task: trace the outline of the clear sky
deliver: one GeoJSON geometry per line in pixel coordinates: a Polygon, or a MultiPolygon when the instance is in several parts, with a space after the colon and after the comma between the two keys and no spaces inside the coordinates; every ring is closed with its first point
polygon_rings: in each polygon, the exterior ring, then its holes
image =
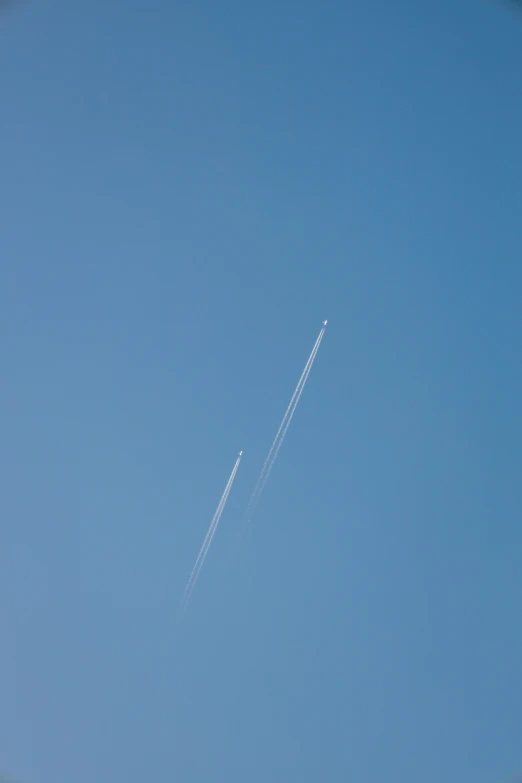
{"type": "Polygon", "coordinates": [[[0,659],[0,767],[24,783],[136,783],[155,780],[189,783],[502,783],[522,772],[521,674],[522,339],[522,19],[506,4],[468,0],[374,2],[297,0],[166,2],[33,0],[0,16],[0,324],[1,328],[0,659]],[[234,537],[261,465],[324,318],[330,326],[239,560],[232,557],[234,537]],[[181,631],[174,623],[183,588],[239,449],[245,454],[225,513],[181,631]]]}

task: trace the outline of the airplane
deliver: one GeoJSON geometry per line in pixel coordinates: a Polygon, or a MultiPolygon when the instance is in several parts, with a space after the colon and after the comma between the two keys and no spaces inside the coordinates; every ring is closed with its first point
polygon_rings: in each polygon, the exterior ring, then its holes
{"type": "Polygon", "coordinates": [[[241,450],[238,454],[239,457],[241,457],[243,453],[243,450],[241,450]]]}
{"type": "Polygon", "coordinates": [[[328,322],[326,319],[325,322],[324,320],[322,324],[324,328],[325,326],[326,328],[326,326],[328,322]]]}

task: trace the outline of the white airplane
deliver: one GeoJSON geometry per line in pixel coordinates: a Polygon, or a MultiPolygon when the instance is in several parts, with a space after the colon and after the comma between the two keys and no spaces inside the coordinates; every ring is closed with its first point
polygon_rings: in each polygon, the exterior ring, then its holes
{"type": "Polygon", "coordinates": [[[323,327],[325,327],[327,325],[328,321],[326,320],[322,322],[323,327]]]}
{"type": "Polygon", "coordinates": [[[243,453],[243,450],[241,450],[238,454],[239,457],[241,457],[243,453]]]}

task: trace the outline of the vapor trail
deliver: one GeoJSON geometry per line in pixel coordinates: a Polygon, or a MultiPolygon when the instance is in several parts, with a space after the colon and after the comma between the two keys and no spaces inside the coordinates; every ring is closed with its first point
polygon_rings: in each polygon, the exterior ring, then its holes
{"type": "Polygon", "coordinates": [[[263,478],[270,469],[269,466],[272,462],[272,458],[287,420],[291,417],[301,388],[308,376],[308,373],[323,336],[324,332],[324,327],[320,333],[313,348],[286,410],[267,457],[266,459],[252,495],[252,499],[256,497],[260,491],[263,478]]]}
{"type": "Polygon", "coordinates": [[[209,550],[219,522],[227,499],[231,488],[229,487],[217,515],[213,520],[209,533],[208,541],[200,559],[198,564],[196,566],[196,571],[184,602],[184,608],[186,609],[204,563],[209,550]]]}
{"type": "Polygon", "coordinates": [[[216,511],[208,530],[206,537],[195,565],[185,592],[184,603],[185,608],[187,606],[204,563],[226,503],[231,487],[233,479],[237,470],[237,465],[235,468],[216,511]]]}
{"type": "Polygon", "coordinates": [[[238,456],[231,474],[208,529],[206,535],[191,573],[183,594],[181,601],[182,607],[186,609],[204,562],[222,514],[236,474],[241,460],[242,450],[238,456]]]}
{"type": "Polygon", "coordinates": [[[207,549],[213,532],[216,519],[220,517],[228,496],[228,493],[230,489],[232,476],[231,476],[226,486],[210,524],[192,570],[182,598],[182,604],[187,598],[194,580],[197,577],[198,567],[207,549]]]}
{"type": "Polygon", "coordinates": [[[326,329],[326,322],[324,322],[293,394],[272,444],[250,499],[245,515],[245,524],[250,521],[254,513],[274,464],[286,434],[314,362],[326,329]]]}
{"type": "Polygon", "coordinates": [[[221,516],[240,462],[241,453],[237,459],[232,472],[211,522],[191,573],[182,598],[182,603],[188,604],[188,600],[196,582],[214,534],[216,528],[221,516]]]}
{"type": "Polygon", "coordinates": [[[301,395],[303,391],[314,361],[320,346],[324,333],[324,329],[313,351],[310,358],[306,373],[299,388],[293,405],[290,411],[274,450],[271,460],[267,466],[258,491],[258,498],[259,498],[266,484],[283,442],[298,404],[301,395]]]}

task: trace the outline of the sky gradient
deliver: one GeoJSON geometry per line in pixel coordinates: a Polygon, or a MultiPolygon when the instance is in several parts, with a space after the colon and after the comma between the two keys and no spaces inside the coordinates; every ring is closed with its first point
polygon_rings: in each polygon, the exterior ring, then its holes
{"type": "Polygon", "coordinates": [[[522,774],[521,475],[522,464],[521,259],[522,18],[501,3],[462,0],[375,2],[169,2],[32,0],[0,16],[0,276],[1,380],[0,497],[0,769],[24,783],[138,783],[147,779],[191,783],[502,783],[522,774]],[[328,330],[243,549],[234,557],[235,533],[281,418],[324,318],[328,330]],[[175,623],[181,594],[239,449],[245,456],[181,630],[175,623]]]}

